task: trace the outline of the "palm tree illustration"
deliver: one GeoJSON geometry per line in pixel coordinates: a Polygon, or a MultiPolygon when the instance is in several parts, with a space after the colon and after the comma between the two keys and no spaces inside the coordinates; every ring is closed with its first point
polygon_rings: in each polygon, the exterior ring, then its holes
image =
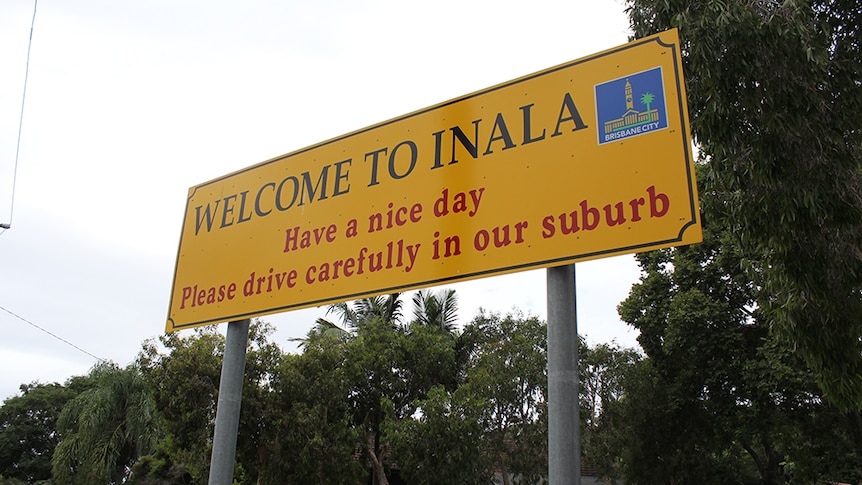
{"type": "Polygon", "coordinates": [[[652,121],[652,114],[650,108],[653,101],[655,97],[652,93],[647,92],[642,95],[640,100],[646,107],[649,117],[648,121],[652,121]]]}

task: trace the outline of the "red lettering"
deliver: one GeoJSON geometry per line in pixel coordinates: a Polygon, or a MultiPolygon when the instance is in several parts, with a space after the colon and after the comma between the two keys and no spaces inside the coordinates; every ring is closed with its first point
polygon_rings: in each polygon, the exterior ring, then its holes
{"type": "Polygon", "coordinates": [[[553,237],[555,233],[554,216],[545,216],[542,221],[543,230],[542,235],[545,239],[553,237]]]}
{"type": "MultiPolygon", "coordinates": [[[[557,216],[547,215],[542,220],[542,238],[547,239],[553,237],[559,232],[563,235],[573,234],[582,230],[587,231],[593,230],[602,225],[609,227],[622,226],[627,222],[632,223],[643,221],[644,215],[640,208],[649,205],[649,218],[664,217],[670,210],[670,200],[668,195],[657,191],[654,185],[646,188],[647,197],[638,197],[631,199],[628,203],[621,201],[604,205],[601,210],[590,205],[586,199],[581,200],[578,205],[580,213],[576,210],[561,213],[557,216]],[[627,207],[630,214],[625,214],[627,207]]],[[[507,244],[508,234],[504,232],[499,240],[494,243],[507,244]]],[[[520,230],[516,224],[518,231],[515,242],[520,242],[520,230]]]]}
{"type": "Polygon", "coordinates": [[[668,212],[670,203],[667,195],[663,193],[656,194],[655,186],[654,185],[647,188],[650,201],[650,211],[651,217],[662,217],[668,212]],[[661,202],[661,209],[658,208],[658,202],[661,202]]]}
{"type": "Polygon", "coordinates": [[[193,293],[193,289],[190,287],[184,287],[182,291],[182,298],[181,302],[180,309],[184,309],[186,304],[186,301],[190,298],[193,293]]]}

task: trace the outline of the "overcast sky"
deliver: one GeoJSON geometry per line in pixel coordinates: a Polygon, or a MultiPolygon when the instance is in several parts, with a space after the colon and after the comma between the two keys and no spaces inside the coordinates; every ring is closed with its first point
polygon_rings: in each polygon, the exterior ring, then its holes
{"type": "MultiPolygon", "coordinates": [[[[37,7],[13,207],[12,190],[18,128],[33,7],[33,0],[0,1],[0,223],[12,223],[0,236],[0,399],[16,394],[21,383],[62,381],[85,372],[96,362],[90,354],[125,365],[133,361],[143,341],[163,333],[188,187],[303,147],[626,42],[630,31],[621,0],[561,1],[444,0],[424,3],[399,1],[333,1],[40,0],[37,7]],[[48,335],[32,323],[69,342],[48,335]]],[[[636,332],[619,321],[616,308],[639,275],[631,255],[577,264],[579,330],[591,343],[615,341],[636,347],[636,332]]],[[[472,319],[479,307],[504,312],[515,308],[546,318],[545,273],[544,269],[450,285],[459,293],[462,322],[472,319]]],[[[304,336],[323,307],[263,317],[277,326],[276,342],[291,350],[295,346],[286,339],[304,336]]]]}

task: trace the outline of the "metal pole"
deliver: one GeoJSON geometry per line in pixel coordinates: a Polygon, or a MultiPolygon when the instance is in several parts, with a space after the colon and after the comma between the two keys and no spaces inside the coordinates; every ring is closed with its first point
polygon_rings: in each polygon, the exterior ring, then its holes
{"type": "Polygon", "coordinates": [[[549,481],[550,485],[580,485],[580,443],[578,377],[578,344],[576,312],[575,264],[547,269],[548,341],[548,423],[549,481]]]}
{"type": "Polygon", "coordinates": [[[231,485],[233,481],[237,440],[245,363],[246,359],[246,349],[250,323],[250,319],[229,322],[227,329],[223,364],[221,373],[209,477],[209,485],[231,485]]]}

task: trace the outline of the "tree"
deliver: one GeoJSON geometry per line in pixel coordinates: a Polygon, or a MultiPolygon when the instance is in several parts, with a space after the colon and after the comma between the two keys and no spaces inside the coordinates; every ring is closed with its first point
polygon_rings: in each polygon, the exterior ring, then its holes
{"type": "Polygon", "coordinates": [[[375,484],[388,485],[386,470],[391,449],[384,436],[383,424],[388,419],[399,419],[412,413],[410,406],[416,397],[411,393],[410,384],[403,376],[408,370],[405,365],[405,346],[406,334],[394,330],[395,323],[375,318],[362,323],[356,336],[348,342],[345,370],[350,387],[348,399],[355,426],[359,429],[361,449],[364,457],[371,466],[372,479],[375,484]]]}
{"type": "Polygon", "coordinates": [[[579,376],[580,412],[582,435],[582,452],[584,456],[584,462],[596,467],[605,477],[621,476],[621,465],[617,457],[616,449],[605,435],[614,433],[619,427],[623,418],[620,413],[621,402],[626,395],[626,382],[634,368],[641,359],[641,355],[634,349],[620,347],[615,343],[602,343],[590,348],[582,339],[579,346],[579,376]]]}
{"type": "Polygon", "coordinates": [[[342,342],[348,355],[344,363],[345,377],[351,385],[348,400],[355,425],[360,434],[360,450],[371,467],[372,481],[381,485],[387,484],[387,463],[392,451],[391,445],[386,442],[384,424],[389,420],[399,420],[412,415],[416,410],[416,401],[424,399],[433,387],[439,385],[453,390],[460,374],[457,368],[453,327],[457,314],[457,299],[453,290],[445,290],[439,293],[419,292],[414,299],[413,318],[407,323],[403,322],[402,301],[398,293],[364,299],[330,306],[329,311],[338,314],[341,320],[341,325],[323,319],[319,320],[302,345],[329,338],[342,342]]]}
{"type": "Polygon", "coordinates": [[[353,308],[346,302],[331,305],[328,310],[340,314],[343,323],[349,330],[357,332],[363,324],[377,320],[387,323],[393,330],[399,328],[403,315],[402,311],[403,305],[400,293],[386,294],[352,301],[353,308]]]}
{"type": "Polygon", "coordinates": [[[64,405],[87,387],[86,378],[77,377],[69,380],[65,386],[57,383],[44,384],[35,382],[20,385],[20,395],[11,397],[5,400],[0,408],[0,475],[8,480],[17,479],[30,483],[51,478],[51,460],[60,437],[56,430],[57,419],[64,405]]]}
{"type": "Polygon", "coordinates": [[[359,436],[358,430],[353,424],[348,398],[351,392],[345,369],[346,347],[340,339],[323,337],[308,340],[301,355],[283,355],[272,377],[271,386],[273,390],[269,404],[272,410],[269,414],[271,432],[268,436],[267,448],[270,458],[261,474],[263,483],[299,484],[358,483],[365,469],[355,455],[359,436]]]}
{"type": "Polygon", "coordinates": [[[628,12],[636,38],[674,27],[679,28],[692,131],[700,149],[703,185],[701,205],[706,216],[731,229],[727,243],[737,247],[756,291],[755,301],[769,327],[798,351],[815,373],[827,399],[846,411],[862,409],[862,175],[862,131],[857,120],[862,108],[860,27],[862,16],[857,0],[817,0],[808,2],[664,0],[628,0],[628,12]]]}
{"type": "Polygon", "coordinates": [[[167,333],[159,337],[157,342],[152,340],[144,342],[137,361],[144,377],[151,388],[165,434],[158,446],[173,463],[182,464],[195,480],[204,479],[208,474],[211,451],[209,445],[213,432],[221,365],[224,349],[224,336],[218,333],[216,326],[198,328],[185,338],[180,332],[167,333]],[[165,351],[160,351],[159,342],[165,351]]]}
{"type": "Polygon", "coordinates": [[[418,417],[410,417],[385,424],[391,438],[402,477],[412,484],[421,485],[490,483],[493,468],[482,453],[484,434],[479,418],[486,402],[472,394],[468,386],[463,386],[451,393],[441,386],[436,386],[429,391],[426,398],[416,402],[418,417]]]}
{"type": "Polygon", "coordinates": [[[547,326],[535,317],[525,317],[519,314],[502,315],[481,313],[463,330],[468,340],[476,343],[471,349],[467,372],[466,385],[473,396],[484,401],[479,419],[484,431],[483,451],[488,461],[500,470],[505,484],[510,485],[512,475],[521,475],[523,479],[533,481],[547,474],[547,326]]]}
{"type": "Polygon", "coordinates": [[[625,395],[617,412],[618,431],[608,433],[606,449],[618,449],[626,483],[756,483],[766,485],[858,481],[862,476],[859,466],[861,453],[852,445],[853,426],[833,407],[825,402],[812,373],[786,343],[768,332],[767,318],[755,303],[757,290],[742,270],[744,259],[731,243],[733,236],[710,219],[705,220],[703,244],[638,254],[643,274],[619,309],[622,319],[640,330],[639,341],[648,358],[638,363],[625,380],[625,395]]]}
{"type": "Polygon", "coordinates": [[[154,453],[143,456],[132,466],[130,478],[124,483],[128,485],[190,485],[196,482],[187,468],[181,463],[176,463],[173,458],[164,447],[160,447],[154,453]]]}
{"type": "Polygon", "coordinates": [[[388,295],[383,295],[347,302],[341,302],[327,306],[327,314],[333,313],[339,316],[340,324],[325,318],[318,318],[306,338],[295,338],[290,340],[299,342],[301,349],[311,342],[319,338],[334,338],[345,342],[358,331],[359,327],[364,323],[375,319],[379,319],[390,323],[394,329],[401,325],[402,311],[402,303],[399,292],[388,295]]]}
{"type": "Polygon", "coordinates": [[[270,324],[254,318],[249,330],[237,445],[237,461],[240,466],[238,471],[243,473],[241,483],[260,483],[257,478],[270,462],[270,444],[277,434],[271,423],[280,416],[281,410],[273,407],[272,403],[274,391],[273,380],[283,356],[282,350],[274,343],[268,340],[274,329],[270,324]]]}
{"type": "Polygon", "coordinates": [[[413,311],[414,319],[412,323],[436,328],[446,333],[453,334],[457,320],[458,305],[455,290],[449,289],[434,293],[428,290],[420,290],[415,293],[413,299],[413,311]]]}
{"type": "MultiPolygon", "coordinates": [[[[154,398],[161,413],[161,425],[165,434],[156,451],[138,471],[144,477],[135,477],[143,480],[164,473],[183,478],[187,472],[193,481],[204,480],[208,473],[211,456],[211,446],[225,342],[225,337],[218,332],[217,327],[206,327],[195,331],[191,336],[183,337],[178,333],[165,334],[158,339],[169,352],[162,354],[154,341],[145,341],[137,362],[154,392],[154,398]]],[[[271,422],[280,412],[271,406],[273,376],[282,356],[281,349],[267,339],[274,329],[267,323],[254,318],[249,329],[239,431],[237,442],[235,477],[240,483],[254,483],[261,471],[267,469],[269,458],[268,442],[274,432],[271,422]]]]}
{"type": "Polygon", "coordinates": [[[61,438],[52,460],[53,479],[61,483],[80,484],[103,483],[120,483],[128,478],[131,467],[139,457],[153,449],[158,439],[159,426],[154,403],[139,368],[133,365],[122,369],[111,363],[99,363],[88,374],[93,381],[93,387],[81,393],[66,404],[57,420],[57,430],[61,438]]]}

